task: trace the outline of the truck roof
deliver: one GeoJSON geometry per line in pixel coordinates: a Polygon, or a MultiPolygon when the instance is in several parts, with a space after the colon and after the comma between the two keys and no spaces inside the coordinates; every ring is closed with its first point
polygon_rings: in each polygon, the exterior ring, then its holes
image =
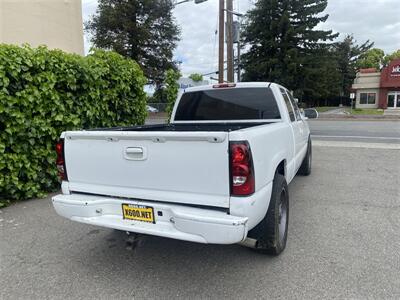
{"type": "MultiPolygon", "coordinates": [[[[267,87],[271,84],[273,83],[269,82],[240,82],[238,83],[225,83],[228,84],[233,84],[238,88],[250,88],[263,87],[267,87]]],[[[184,92],[192,92],[206,90],[215,89],[215,86],[219,84],[212,84],[210,85],[205,85],[201,86],[191,87],[185,89],[184,92]]]]}

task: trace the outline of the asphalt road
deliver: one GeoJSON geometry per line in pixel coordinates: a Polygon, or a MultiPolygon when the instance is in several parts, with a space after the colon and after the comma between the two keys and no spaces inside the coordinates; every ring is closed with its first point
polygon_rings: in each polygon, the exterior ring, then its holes
{"type": "Polygon", "coordinates": [[[314,162],[312,174],[308,177],[296,177],[290,185],[290,224],[287,250],[279,257],[264,256],[238,245],[225,246],[197,244],[155,237],[144,237],[135,249],[127,251],[122,235],[112,230],[75,223],[57,216],[52,207],[49,199],[21,202],[1,210],[0,217],[0,299],[114,299],[175,298],[288,299],[348,298],[357,299],[400,299],[400,177],[399,150],[367,148],[331,147],[314,146],[314,162]]]}
{"type": "Polygon", "coordinates": [[[314,139],[322,140],[343,141],[353,141],[375,143],[391,143],[400,144],[400,121],[380,120],[369,121],[359,120],[327,120],[321,119],[319,120],[309,120],[308,122],[314,139]]]}

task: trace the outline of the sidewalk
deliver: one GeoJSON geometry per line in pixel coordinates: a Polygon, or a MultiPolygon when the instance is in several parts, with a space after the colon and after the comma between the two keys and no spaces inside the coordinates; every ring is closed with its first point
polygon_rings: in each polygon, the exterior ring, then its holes
{"type": "Polygon", "coordinates": [[[400,116],[390,115],[352,115],[344,113],[342,114],[332,114],[320,113],[318,119],[331,119],[329,120],[335,119],[339,119],[358,120],[356,119],[363,120],[399,120],[400,122],[400,116]]]}
{"type": "Polygon", "coordinates": [[[319,115],[319,119],[348,119],[353,120],[351,119],[372,120],[400,120],[400,115],[398,114],[384,114],[380,115],[368,114],[354,114],[352,115],[348,112],[346,107],[342,107],[338,108],[337,107],[324,112],[320,112],[319,115]]]}
{"type": "Polygon", "coordinates": [[[333,108],[330,110],[323,112],[319,113],[320,117],[322,115],[337,115],[346,114],[345,111],[345,107],[340,107],[342,108],[333,108]]]}

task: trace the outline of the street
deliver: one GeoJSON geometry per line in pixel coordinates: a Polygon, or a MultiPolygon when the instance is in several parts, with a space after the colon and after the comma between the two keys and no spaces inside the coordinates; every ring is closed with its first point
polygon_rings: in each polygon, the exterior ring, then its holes
{"type": "Polygon", "coordinates": [[[314,139],[323,140],[332,140],[353,141],[375,143],[391,143],[400,144],[400,121],[382,120],[377,121],[353,120],[327,120],[319,119],[317,120],[309,120],[309,125],[314,139]]]}
{"type": "MultiPolygon", "coordinates": [[[[400,297],[400,178],[399,149],[387,145],[397,145],[398,139],[388,139],[381,148],[369,143],[376,140],[362,141],[364,146],[359,148],[355,138],[341,138],[342,141],[352,140],[343,147],[331,147],[329,143],[337,146],[337,137],[334,141],[324,138],[316,138],[313,150],[313,170],[309,177],[296,177],[289,187],[290,195],[290,215],[288,244],[284,253],[278,257],[261,255],[239,245],[222,246],[198,244],[148,236],[143,237],[136,248],[127,250],[124,235],[109,229],[90,226],[69,221],[56,215],[49,199],[20,202],[0,211],[0,299],[32,298],[37,299],[79,299],[94,298],[98,299],[167,298],[219,298],[248,299],[256,298],[283,299],[343,298],[364,299],[395,299],[400,297]]],[[[399,138],[398,122],[375,122],[366,129],[362,122],[336,123],[329,121],[310,121],[313,135],[341,135],[399,138]]]]}

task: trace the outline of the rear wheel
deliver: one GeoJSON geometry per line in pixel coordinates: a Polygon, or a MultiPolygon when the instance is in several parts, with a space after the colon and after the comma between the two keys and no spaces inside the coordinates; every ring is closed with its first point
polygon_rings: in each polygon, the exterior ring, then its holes
{"type": "Polygon", "coordinates": [[[272,193],[268,210],[266,215],[262,221],[254,229],[249,232],[249,237],[257,239],[257,241],[255,250],[259,252],[274,255],[279,255],[285,249],[286,245],[288,231],[289,211],[289,198],[288,187],[284,176],[278,173],[274,176],[272,193]]]}
{"type": "Polygon", "coordinates": [[[305,156],[301,166],[300,167],[297,174],[307,176],[311,174],[312,155],[312,149],[311,138],[309,138],[308,143],[307,151],[306,156],[305,156]]]}

